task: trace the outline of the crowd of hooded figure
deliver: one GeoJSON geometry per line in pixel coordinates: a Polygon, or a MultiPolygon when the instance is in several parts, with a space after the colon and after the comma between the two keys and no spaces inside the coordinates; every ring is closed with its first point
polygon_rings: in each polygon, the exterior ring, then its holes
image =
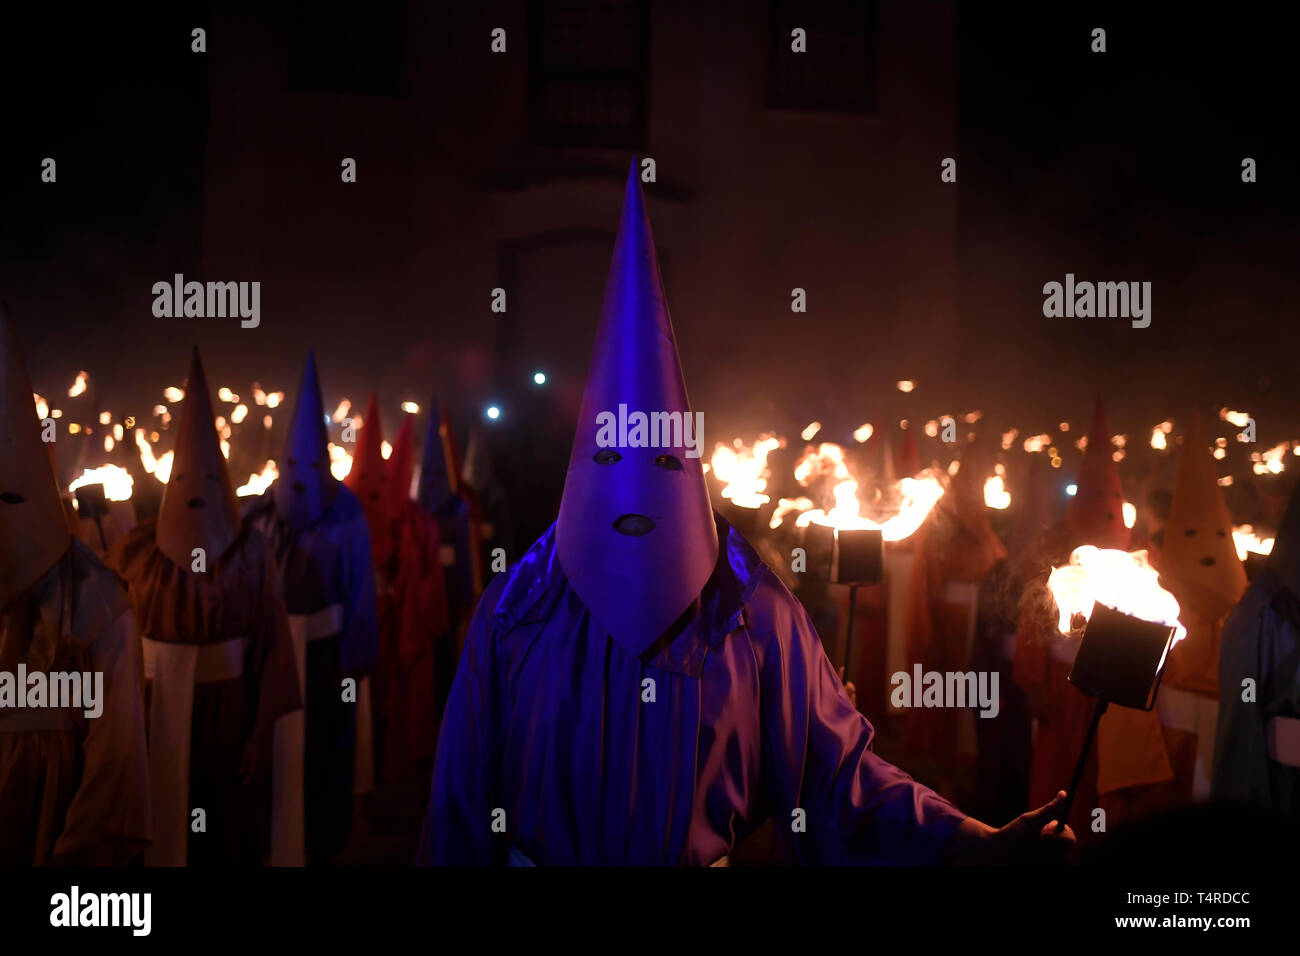
{"type": "Polygon", "coordinates": [[[196,349],[189,369],[170,473],[156,518],[137,524],[80,522],[58,488],[13,329],[0,317],[5,502],[0,563],[0,671],[103,673],[104,707],[96,718],[71,707],[0,709],[0,864],[196,865],[214,863],[297,865],[335,861],[354,834],[363,795],[427,772],[435,749],[441,703],[481,578],[473,494],[459,484],[459,463],[446,413],[431,410],[416,500],[411,499],[414,447],[409,418],[385,461],[376,399],[360,420],[354,468],[343,483],[332,477],[316,361],[308,356],[276,482],[240,509],[222,452],[204,371],[196,349]]]}
{"type": "MultiPolygon", "coordinates": [[[[464,487],[447,417],[432,410],[414,501],[412,423],[408,418],[387,461],[373,396],[344,483],[332,479],[316,363],[308,358],[276,481],[240,513],[219,444],[203,369],[195,352],[181,409],[173,463],[158,515],[99,547],[71,531],[12,329],[0,318],[0,670],[103,672],[106,703],[98,719],[67,709],[0,711],[0,863],[297,864],[336,860],[355,831],[356,795],[433,768],[417,861],[434,864],[726,864],[738,844],[770,822],[777,858],[790,863],[925,864],[1057,859],[1107,799],[1121,816],[1217,793],[1294,814],[1300,683],[1295,641],[1300,622],[1300,504],[1292,501],[1268,566],[1248,589],[1207,448],[1189,435],[1158,562],[1189,632],[1168,665],[1160,710],[1108,712],[1068,829],[1053,826],[1091,707],[1066,679],[1073,649],[1034,590],[1077,544],[1125,549],[1130,542],[1100,403],[1074,499],[1061,528],[1044,519],[1009,550],[989,525],[979,493],[976,445],[913,543],[907,611],[908,657],[938,671],[1005,667],[1035,721],[1028,797],[1015,795],[1006,826],[985,825],[875,753],[874,732],[828,658],[809,613],[740,531],[712,509],[701,461],[682,446],[607,448],[597,440],[598,415],[613,408],[691,412],[643,196],[633,163],[558,517],[530,549],[499,574],[484,572],[476,504],[464,487]],[[1246,676],[1259,688],[1248,704],[1239,691],[1246,676]]],[[[947,767],[961,761],[960,713],[938,708],[907,715],[903,742],[947,767]]],[[[981,728],[980,759],[1007,761],[1008,741],[981,728]]]]}

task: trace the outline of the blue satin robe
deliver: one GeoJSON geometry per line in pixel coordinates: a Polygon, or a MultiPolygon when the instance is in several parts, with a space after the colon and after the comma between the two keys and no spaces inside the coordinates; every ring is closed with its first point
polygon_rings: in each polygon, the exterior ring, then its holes
{"type": "Polygon", "coordinates": [[[771,816],[786,860],[809,864],[938,864],[964,814],[871,751],[873,728],[851,704],[806,612],[739,534],[719,518],[720,556],[693,618],[669,646],[634,658],[596,626],[559,566],[553,525],[516,567],[492,581],[477,609],[445,714],[417,862],[435,865],[491,865],[521,854],[538,865],[709,865],[771,816]]]}

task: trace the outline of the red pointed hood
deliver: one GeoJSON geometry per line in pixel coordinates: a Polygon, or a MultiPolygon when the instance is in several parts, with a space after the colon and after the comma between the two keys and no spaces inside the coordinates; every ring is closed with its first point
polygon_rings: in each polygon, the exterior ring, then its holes
{"type": "Polygon", "coordinates": [[[382,455],[383,431],[376,394],[372,392],[369,398],[360,429],[357,433],[352,465],[343,483],[357,495],[370,522],[373,534],[379,521],[384,520],[389,499],[389,485],[387,464],[382,455]]]}
{"type": "Polygon", "coordinates": [[[409,500],[414,471],[413,415],[405,414],[394,443],[388,463],[389,480],[390,510],[394,516],[398,515],[409,500]]]}
{"type": "Polygon", "coordinates": [[[898,474],[903,477],[914,477],[923,469],[912,428],[902,429],[898,444],[897,463],[898,474]]]}
{"type": "Polygon", "coordinates": [[[1068,507],[1066,518],[1067,531],[1074,546],[1089,544],[1102,548],[1125,549],[1129,546],[1130,531],[1123,522],[1123,494],[1117,465],[1113,458],[1112,438],[1102,403],[1098,396],[1083,459],[1076,482],[1076,493],[1068,507]]]}

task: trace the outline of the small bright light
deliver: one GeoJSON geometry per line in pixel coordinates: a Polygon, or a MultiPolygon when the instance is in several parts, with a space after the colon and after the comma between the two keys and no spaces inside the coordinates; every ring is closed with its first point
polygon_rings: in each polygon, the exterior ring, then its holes
{"type": "Polygon", "coordinates": [[[491,420],[495,420],[500,419],[501,411],[497,405],[492,405],[487,407],[486,412],[486,416],[491,420]]]}
{"type": "Polygon", "coordinates": [[[811,441],[814,436],[820,431],[822,426],[819,421],[813,421],[801,431],[801,438],[805,441],[811,441]]]}
{"type": "Polygon", "coordinates": [[[402,403],[401,407],[403,412],[410,414],[418,414],[419,410],[419,405],[416,403],[411,401],[407,401],[402,403]]]}
{"type": "Polygon", "coordinates": [[[1066,486],[1066,491],[1067,495],[1071,496],[1075,496],[1077,493],[1077,484],[1071,483],[1066,486]]]}
{"type": "Polygon", "coordinates": [[[533,380],[536,385],[543,385],[547,382],[547,377],[543,371],[536,371],[533,376],[533,380]]]}
{"type": "Polygon", "coordinates": [[[1132,529],[1136,521],[1136,509],[1134,505],[1127,501],[1123,503],[1122,510],[1123,520],[1126,528],[1132,529]]]}

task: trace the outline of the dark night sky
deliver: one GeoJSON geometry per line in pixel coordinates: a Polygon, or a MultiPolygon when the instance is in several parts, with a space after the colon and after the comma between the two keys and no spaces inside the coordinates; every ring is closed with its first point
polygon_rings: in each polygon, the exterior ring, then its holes
{"type": "MultiPolygon", "coordinates": [[[[1141,428],[1196,403],[1208,412],[1222,403],[1247,408],[1260,418],[1261,440],[1300,437],[1300,413],[1289,373],[1300,342],[1291,314],[1297,298],[1297,187],[1293,146],[1295,83],[1289,31],[1263,14],[1203,15],[1185,7],[964,4],[957,10],[957,331],[953,342],[934,342],[935,363],[952,377],[935,388],[945,401],[1011,418],[1025,407],[1082,417],[1094,388],[1107,395],[1118,428],[1141,428]],[[1138,332],[1119,321],[1044,319],[1041,286],[1068,273],[1096,280],[1148,280],[1154,282],[1154,325],[1138,332]],[[1096,56],[1087,49],[1092,26],[1107,28],[1109,51],[1096,56]],[[1259,161],[1259,183],[1240,182],[1241,157],[1259,161]]],[[[0,12],[4,135],[0,147],[0,295],[11,306],[38,390],[62,390],[81,366],[96,376],[103,404],[156,402],[157,389],[181,379],[190,340],[159,326],[148,350],[120,330],[146,327],[150,284],[203,254],[202,206],[209,111],[208,60],[188,52],[189,29],[211,18],[206,4],[179,3],[147,16],[44,5],[35,21],[0,12]],[[39,161],[45,154],[59,157],[58,189],[39,183],[39,161]],[[153,364],[159,352],[174,356],[166,370],[153,364]]],[[[385,381],[424,396],[431,387],[414,372],[390,370],[394,351],[416,355],[439,348],[440,322],[465,322],[430,309],[419,325],[423,340],[329,344],[335,330],[301,317],[322,346],[325,373],[346,363],[348,385],[385,381]]],[[[292,388],[302,357],[262,345],[248,347],[275,387],[292,388]]],[[[485,117],[450,131],[460,138],[488,136],[496,103],[474,109],[475,84],[467,80],[455,93],[469,104],[458,117],[485,117]]],[[[815,310],[800,318],[799,335],[833,341],[838,317],[815,310]]],[[[792,358],[792,379],[824,375],[792,358]]],[[[708,356],[683,355],[694,381],[708,356]]],[[[271,19],[293,18],[292,4],[277,4],[271,19]]],[[[447,44],[464,22],[449,14],[447,44]]],[[[204,344],[218,334],[201,329],[193,335],[204,344]]],[[[927,281],[920,262],[914,282],[927,281]]]]}
{"type": "Polygon", "coordinates": [[[1297,187],[1292,110],[1296,84],[1286,30],[1266,16],[1206,18],[1156,5],[1117,4],[1057,13],[1041,5],[1013,12],[997,4],[960,7],[960,107],[962,152],[972,159],[960,198],[959,239],[963,320],[972,348],[988,342],[1009,361],[988,365],[1014,402],[1049,393],[1054,379],[1091,382],[1109,396],[1116,413],[1178,414],[1180,403],[1232,403],[1295,422],[1300,414],[1290,376],[1300,337],[1291,318],[1297,295],[1297,187]],[[1153,280],[1154,324],[1132,332],[1115,323],[1041,319],[1041,285],[1070,271],[1082,280],[1153,280]],[[1159,387],[1133,381],[1133,365],[1108,361],[1113,350],[1138,355],[1159,387]],[[1094,56],[1084,41],[1093,26],[1108,27],[1108,53],[1094,56]],[[1257,159],[1260,180],[1251,186],[1240,182],[1242,157],[1257,159]],[[1063,34],[1077,39],[1064,49],[1056,39],[1063,34]]]}

